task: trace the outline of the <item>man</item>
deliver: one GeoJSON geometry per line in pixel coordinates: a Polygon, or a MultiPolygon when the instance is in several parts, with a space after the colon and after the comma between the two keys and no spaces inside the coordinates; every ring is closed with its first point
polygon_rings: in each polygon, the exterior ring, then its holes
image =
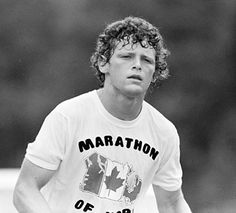
{"type": "Polygon", "coordinates": [[[26,213],[67,213],[84,212],[107,213],[132,213],[137,211],[136,204],[141,201],[148,188],[152,183],[160,213],[192,213],[183,196],[181,188],[182,172],[180,162],[179,138],[174,125],[144,100],[145,95],[150,86],[168,77],[168,71],[166,60],[168,52],[163,45],[163,40],[157,28],[141,18],[128,17],[123,20],[115,22],[107,26],[103,33],[98,38],[96,50],[91,59],[92,64],[101,83],[101,88],[68,100],[58,105],[46,118],[34,142],[28,145],[25,158],[23,162],[19,178],[14,191],[14,203],[19,212],[26,213]]]}

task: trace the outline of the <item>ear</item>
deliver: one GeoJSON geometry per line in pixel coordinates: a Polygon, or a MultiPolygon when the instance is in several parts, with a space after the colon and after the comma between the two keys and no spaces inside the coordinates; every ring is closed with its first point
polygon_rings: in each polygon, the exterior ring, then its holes
{"type": "Polygon", "coordinates": [[[152,77],[152,81],[150,82],[155,83],[158,78],[156,73],[154,73],[152,77]]]}
{"type": "Polygon", "coordinates": [[[98,63],[99,69],[101,72],[105,74],[108,73],[109,69],[108,70],[109,66],[109,65],[108,61],[107,63],[104,57],[103,55],[103,57],[99,59],[98,63]]]}

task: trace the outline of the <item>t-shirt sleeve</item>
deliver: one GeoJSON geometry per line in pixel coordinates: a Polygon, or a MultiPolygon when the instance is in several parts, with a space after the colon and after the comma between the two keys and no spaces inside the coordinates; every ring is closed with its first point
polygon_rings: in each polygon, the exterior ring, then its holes
{"type": "Polygon", "coordinates": [[[168,191],[174,191],[180,188],[182,184],[182,170],[180,162],[180,146],[179,137],[177,131],[175,130],[174,134],[166,141],[163,149],[163,153],[161,155],[159,167],[156,172],[153,180],[153,184],[159,186],[164,189],[168,191]]]}
{"type": "Polygon", "coordinates": [[[65,151],[66,142],[68,138],[67,135],[67,121],[66,117],[59,112],[54,109],[45,119],[37,136],[34,142],[28,144],[26,151],[25,157],[33,163],[43,168],[52,170],[56,170],[63,158],[65,151]]]}

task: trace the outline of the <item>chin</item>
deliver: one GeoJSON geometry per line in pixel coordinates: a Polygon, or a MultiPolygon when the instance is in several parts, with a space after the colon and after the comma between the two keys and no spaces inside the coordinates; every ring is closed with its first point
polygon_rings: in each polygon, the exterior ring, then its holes
{"type": "Polygon", "coordinates": [[[128,87],[130,88],[126,88],[125,87],[124,92],[126,95],[126,96],[131,97],[142,97],[144,96],[146,92],[143,88],[139,87],[128,87]]]}

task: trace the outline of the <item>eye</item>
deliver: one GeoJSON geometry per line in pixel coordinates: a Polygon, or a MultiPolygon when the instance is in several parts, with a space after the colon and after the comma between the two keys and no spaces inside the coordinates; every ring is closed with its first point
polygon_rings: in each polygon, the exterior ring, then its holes
{"type": "Polygon", "coordinates": [[[149,59],[145,58],[144,60],[149,63],[151,63],[151,61],[149,59]]]}
{"type": "Polygon", "coordinates": [[[132,57],[129,55],[121,55],[121,58],[128,59],[132,57]]]}
{"type": "Polygon", "coordinates": [[[148,58],[144,58],[144,61],[150,64],[153,64],[154,63],[153,60],[152,60],[148,58]]]}

